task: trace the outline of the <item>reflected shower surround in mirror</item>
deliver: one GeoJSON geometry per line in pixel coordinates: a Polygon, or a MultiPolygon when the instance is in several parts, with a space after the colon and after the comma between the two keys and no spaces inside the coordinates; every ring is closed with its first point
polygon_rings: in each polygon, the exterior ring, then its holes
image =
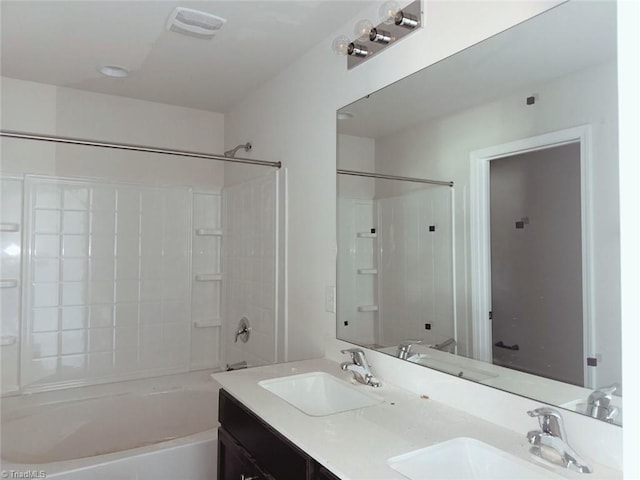
{"type": "MultiPolygon", "coordinates": [[[[431,211],[425,194],[424,205],[402,205],[413,193],[400,187],[406,183],[338,176],[338,253],[337,332],[340,339],[397,356],[400,344],[412,340],[405,360],[579,413],[601,412],[605,402],[611,411],[590,416],[616,424],[622,423],[621,389],[598,401],[597,388],[621,382],[619,277],[620,265],[618,233],[617,121],[616,4],[612,2],[566,2],[338,110],[338,115],[349,113],[351,120],[338,122],[338,173],[350,170],[392,173],[397,176],[448,178],[456,183],[451,206],[453,261],[450,271],[418,274],[428,257],[416,232],[422,231],[421,211],[431,211]],[[474,260],[477,249],[469,233],[480,220],[472,207],[477,204],[478,176],[471,166],[474,155],[564,131],[581,125],[590,132],[585,147],[589,161],[579,172],[590,172],[597,182],[587,181],[580,187],[582,203],[597,205],[581,233],[584,268],[595,279],[578,292],[585,307],[578,316],[587,326],[581,334],[551,312],[554,329],[544,328],[530,312],[530,302],[543,302],[548,311],[557,313],[551,295],[536,291],[522,300],[513,314],[507,316],[494,299],[487,310],[474,308],[475,293],[482,290],[473,281],[485,271],[474,260]],[[547,353],[573,335],[584,347],[570,358],[584,372],[584,382],[564,383],[554,365],[565,366],[569,358],[555,363],[547,353]],[[444,305],[451,303],[446,288],[456,293],[451,313],[434,314],[425,303],[431,299],[444,305]],[[506,351],[508,360],[498,365],[491,354],[496,343],[515,347],[506,351]],[[536,333],[537,344],[515,327],[517,318],[528,322],[536,333]],[[432,348],[451,337],[456,341],[455,354],[432,348]],[[542,358],[543,370],[520,367],[524,358],[542,358]],[[506,322],[507,335],[491,340],[497,322],[506,322]],[[474,349],[482,347],[489,351],[488,362],[474,349]],[[491,332],[488,339],[478,333],[481,326],[491,332]],[[417,252],[402,259],[393,252],[417,252]],[[535,91],[536,103],[526,101],[535,91]],[[598,99],[586,104],[584,98],[598,99]]],[[[507,280],[489,289],[500,293],[513,292],[516,276],[530,271],[517,260],[508,264],[507,280]]],[[[524,208],[531,199],[519,176],[506,202],[524,208]]],[[[513,228],[518,216],[508,220],[514,235],[542,235],[541,230],[513,228]]],[[[566,181],[560,189],[545,182],[546,194],[570,195],[566,181]]],[[[557,242],[547,236],[536,241],[555,246],[548,254],[555,253],[557,242]]],[[[357,24],[363,34],[372,27],[367,21],[357,24]]],[[[435,235],[442,235],[442,223],[434,222],[435,235]]],[[[447,254],[436,254],[437,262],[447,258],[447,254]]]]}
{"type": "Polygon", "coordinates": [[[350,173],[350,178],[339,177],[338,220],[338,319],[338,334],[340,338],[359,341],[366,345],[384,346],[397,345],[407,339],[418,339],[423,345],[440,345],[456,336],[455,323],[449,320],[455,317],[455,296],[453,278],[453,252],[452,206],[453,190],[448,182],[439,182],[434,185],[384,178],[367,178],[368,174],[358,177],[350,173]],[[399,317],[407,320],[398,323],[399,317]]]}
{"type": "Polygon", "coordinates": [[[350,69],[360,64],[407,35],[422,25],[421,19],[422,15],[421,0],[416,0],[403,8],[395,1],[388,1],[381,5],[379,10],[380,24],[376,26],[368,19],[363,19],[357,22],[354,28],[355,39],[351,40],[346,36],[342,35],[335,38],[332,45],[333,51],[339,55],[346,55],[348,59],[347,64],[350,69]]]}

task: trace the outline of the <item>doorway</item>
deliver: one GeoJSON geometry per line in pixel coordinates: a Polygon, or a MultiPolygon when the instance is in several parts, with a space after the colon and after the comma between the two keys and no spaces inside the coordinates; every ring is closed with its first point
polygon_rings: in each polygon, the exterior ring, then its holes
{"type": "Polygon", "coordinates": [[[503,157],[490,161],[490,213],[492,356],[494,364],[581,386],[584,382],[583,361],[582,264],[581,232],[580,143],[562,145],[503,157]]]}
{"type": "Polygon", "coordinates": [[[561,381],[591,388],[596,382],[596,369],[589,367],[595,351],[591,313],[592,291],[589,260],[592,256],[589,223],[591,208],[589,192],[589,174],[590,130],[587,125],[499,145],[471,153],[471,179],[470,200],[473,357],[478,359],[561,381]]]}

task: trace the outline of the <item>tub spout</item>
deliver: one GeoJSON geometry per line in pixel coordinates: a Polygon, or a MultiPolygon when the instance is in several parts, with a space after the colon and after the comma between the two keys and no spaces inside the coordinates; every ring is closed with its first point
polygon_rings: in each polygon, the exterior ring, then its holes
{"type": "Polygon", "coordinates": [[[227,364],[226,367],[226,371],[229,371],[243,369],[247,368],[248,366],[246,361],[240,361],[242,362],[238,362],[231,364],[227,364]]]}

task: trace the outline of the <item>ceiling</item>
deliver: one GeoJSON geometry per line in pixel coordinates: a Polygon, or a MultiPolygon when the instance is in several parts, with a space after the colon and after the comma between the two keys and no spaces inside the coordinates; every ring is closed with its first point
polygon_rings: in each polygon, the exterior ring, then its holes
{"type": "Polygon", "coordinates": [[[273,77],[367,6],[363,1],[292,0],[282,1],[215,0],[178,2],[169,0],[111,1],[3,1],[1,5],[1,72],[3,76],[84,90],[225,113],[250,92],[273,77]],[[201,10],[227,19],[227,23],[212,40],[202,40],[168,31],[165,27],[168,17],[176,6],[201,10]],[[122,79],[105,77],[97,71],[102,65],[120,65],[130,70],[130,76],[122,79]]]}
{"type": "MultiPolygon", "coordinates": [[[[498,99],[513,92],[526,90],[551,80],[616,58],[616,4],[612,1],[577,1],[565,3],[376,92],[340,110],[352,114],[354,118],[338,121],[338,133],[364,137],[377,138],[401,131],[406,128],[498,99]]],[[[537,93],[529,90],[528,95],[537,93]]]]}

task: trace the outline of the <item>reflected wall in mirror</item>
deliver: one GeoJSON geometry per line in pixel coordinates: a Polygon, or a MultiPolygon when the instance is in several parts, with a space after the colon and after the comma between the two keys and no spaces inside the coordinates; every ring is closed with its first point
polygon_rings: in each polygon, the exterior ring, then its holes
{"type": "Polygon", "coordinates": [[[380,350],[407,360],[621,425],[620,291],[617,122],[616,2],[583,2],[569,1],[341,109],[338,124],[338,169],[454,182],[454,187],[338,174],[338,299],[337,332],[340,339],[380,350]]]}

